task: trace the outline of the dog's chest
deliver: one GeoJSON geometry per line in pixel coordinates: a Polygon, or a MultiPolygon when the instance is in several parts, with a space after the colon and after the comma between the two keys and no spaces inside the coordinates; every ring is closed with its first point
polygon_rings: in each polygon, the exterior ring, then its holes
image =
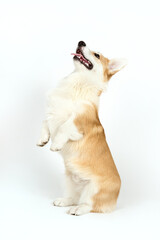
{"type": "Polygon", "coordinates": [[[47,118],[61,119],[64,121],[66,121],[72,112],[73,113],[78,114],[83,113],[84,109],[84,105],[88,104],[91,105],[90,101],[88,101],[82,98],[77,96],[76,92],[72,95],[69,91],[61,89],[56,89],[58,90],[51,91],[49,95],[48,93],[47,104],[47,109],[46,114],[47,112],[47,118]]]}

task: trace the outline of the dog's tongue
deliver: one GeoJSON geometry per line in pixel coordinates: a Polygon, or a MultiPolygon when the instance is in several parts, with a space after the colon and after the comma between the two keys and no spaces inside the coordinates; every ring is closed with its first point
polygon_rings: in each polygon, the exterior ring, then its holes
{"type": "Polygon", "coordinates": [[[75,53],[71,53],[71,55],[78,56],[80,56],[81,58],[82,54],[75,53]]]}
{"type": "Polygon", "coordinates": [[[77,56],[81,58],[80,59],[86,62],[87,63],[89,62],[84,58],[82,54],[75,53],[71,53],[71,55],[77,56]]]}

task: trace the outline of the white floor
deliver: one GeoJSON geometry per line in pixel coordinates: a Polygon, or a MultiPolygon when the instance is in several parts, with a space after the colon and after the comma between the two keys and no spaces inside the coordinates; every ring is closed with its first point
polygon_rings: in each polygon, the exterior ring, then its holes
{"type": "Polygon", "coordinates": [[[46,163],[42,164],[41,160],[39,170],[37,164],[31,166],[28,170],[25,165],[5,166],[5,170],[1,176],[1,182],[0,186],[1,191],[0,204],[0,239],[5,240],[14,239],[18,240],[43,239],[47,240],[52,239],[121,239],[160,239],[160,234],[159,230],[160,222],[160,202],[153,198],[146,198],[136,196],[132,199],[126,192],[124,195],[123,187],[119,199],[117,209],[113,213],[107,214],[89,214],[77,217],[68,215],[66,213],[67,208],[54,207],[52,204],[53,199],[60,196],[64,190],[62,161],[60,159],[56,159],[56,161],[52,163],[46,160],[46,163]],[[33,172],[35,175],[33,178],[33,172]]]}

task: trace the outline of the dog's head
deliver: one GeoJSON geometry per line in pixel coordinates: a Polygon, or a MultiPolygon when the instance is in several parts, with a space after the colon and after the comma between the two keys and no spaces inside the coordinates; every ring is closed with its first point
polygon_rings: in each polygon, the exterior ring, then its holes
{"type": "Polygon", "coordinates": [[[111,59],[105,58],[102,54],[89,50],[89,48],[87,47],[85,42],[81,41],[78,44],[76,51],[76,53],[73,53],[74,57],[73,57],[75,65],[76,70],[81,71],[86,71],[98,75],[99,79],[100,79],[104,82],[107,82],[114,74],[122,69],[126,64],[126,60],[124,59],[120,59],[114,58],[116,59],[111,59]]]}

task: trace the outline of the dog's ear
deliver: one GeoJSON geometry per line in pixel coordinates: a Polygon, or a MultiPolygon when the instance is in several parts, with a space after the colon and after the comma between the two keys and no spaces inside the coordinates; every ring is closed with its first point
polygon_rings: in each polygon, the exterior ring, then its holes
{"type": "Polygon", "coordinates": [[[110,59],[108,65],[108,74],[110,77],[115,74],[115,73],[119,71],[126,66],[127,62],[127,61],[126,59],[122,59],[114,58],[115,59],[110,59]]]}

